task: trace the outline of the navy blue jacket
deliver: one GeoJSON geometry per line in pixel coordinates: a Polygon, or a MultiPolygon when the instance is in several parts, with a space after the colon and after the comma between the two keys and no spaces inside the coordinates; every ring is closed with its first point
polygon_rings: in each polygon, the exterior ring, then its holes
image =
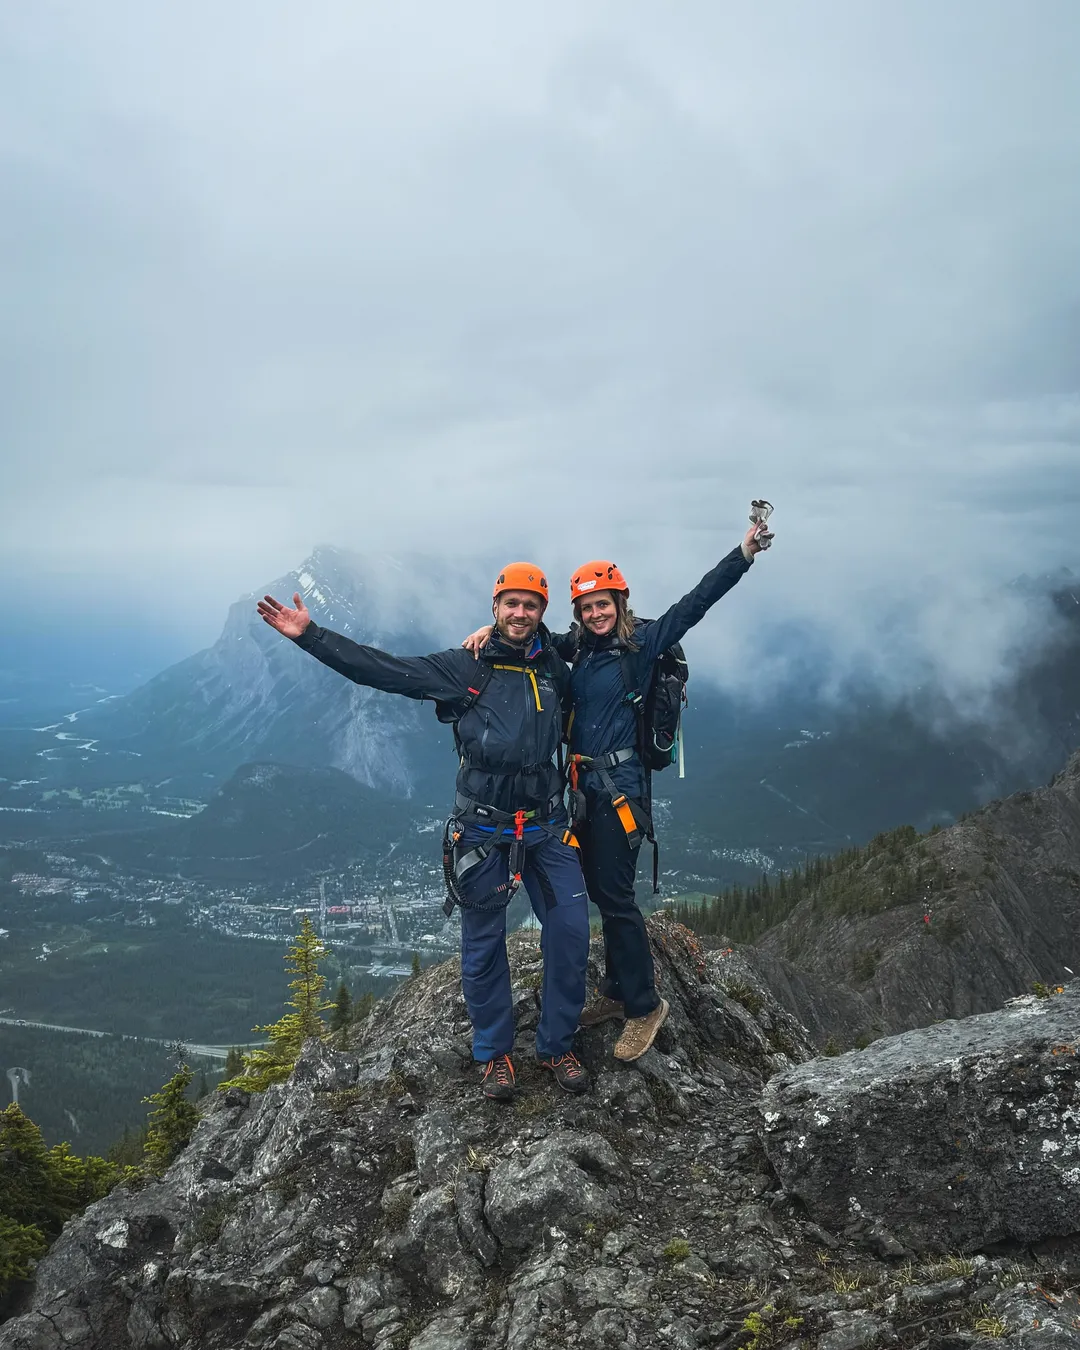
{"type": "MultiPolygon", "coordinates": [[[[610,771],[614,784],[629,796],[642,800],[646,793],[646,775],[637,753],[637,728],[635,711],[626,698],[626,687],[620,667],[622,660],[630,661],[633,677],[630,683],[646,695],[657,657],[698,623],[708,611],[751,567],[739,546],[726,556],[687,594],[656,620],[638,620],[635,629],[636,651],[628,651],[618,638],[608,634],[598,639],[582,626],[552,637],[552,645],[561,656],[574,663],[571,678],[573,717],[570,752],[596,757],[627,748],[635,748],[634,758],[610,771]]],[[[591,791],[603,792],[597,776],[584,772],[581,785],[591,791]]]]}
{"type": "Polygon", "coordinates": [[[471,652],[459,647],[421,657],[399,658],[311,623],[296,644],[336,671],[359,684],[413,698],[439,701],[455,716],[462,757],[456,784],[461,795],[504,812],[541,809],[554,798],[561,800],[564,788],[555,760],[563,729],[563,706],[568,694],[569,671],[550,645],[550,635],[542,625],[528,657],[502,640],[496,629],[479,659],[495,667],[481,698],[461,714],[462,700],[477,683],[477,662],[471,652]],[[528,672],[498,669],[504,664],[527,668],[528,672]]]}

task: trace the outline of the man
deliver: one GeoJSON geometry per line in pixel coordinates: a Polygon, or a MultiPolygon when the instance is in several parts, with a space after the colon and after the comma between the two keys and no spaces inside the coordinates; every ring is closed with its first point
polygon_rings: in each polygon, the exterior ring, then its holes
{"type": "Polygon", "coordinates": [[[409,697],[434,700],[440,720],[452,722],[460,758],[455,806],[444,845],[444,865],[452,900],[461,907],[462,986],[473,1029],[473,1056],[484,1065],[483,1095],[498,1101],[511,1100],[514,1090],[512,994],[505,939],[506,908],[518,887],[523,884],[542,928],[543,975],[542,1009],[536,1037],[537,1060],[566,1092],[584,1092],[589,1078],[570,1048],[585,999],[589,933],[586,889],[564,806],[562,777],[555,761],[562,732],[568,669],[551,647],[542,619],[549,597],[543,571],[529,563],[511,563],[500,573],[493,590],[494,633],[479,664],[461,647],[422,657],[398,658],[315,625],[297,593],[291,610],[267,595],[257,608],[264,621],[328,666],[357,683],[409,697]]]}

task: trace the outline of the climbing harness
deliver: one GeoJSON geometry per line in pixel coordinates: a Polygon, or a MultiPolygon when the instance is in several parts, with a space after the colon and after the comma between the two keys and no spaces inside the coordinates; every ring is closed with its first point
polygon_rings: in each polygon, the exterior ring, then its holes
{"type": "Polygon", "coordinates": [[[608,771],[632,760],[637,752],[632,748],[624,748],[599,757],[592,757],[575,753],[567,756],[567,768],[571,807],[571,827],[576,828],[586,817],[585,796],[579,785],[579,775],[583,771],[596,773],[602,786],[611,798],[611,803],[626,835],[628,845],[632,851],[646,841],[651,842],[653,847],[653,892],[658,894],[658,844],[655,837],[651,816],[643,807],[618,789],[608,771]]]}
{"type": "Polygon", "coordinates": [[[448,896],[442,907],[449,918],[455,906],[489,911],[506,908],[521,887],[527,848],[524,836],[526,828],[536,829],[570,847],[580,848],[573,829],[551,825],[551,819],[563,805],[562,794],[553,796],[543,808],[505,812],[457,794],[455,801],[455,814],[447,821],[443,839],[443,870],[448,896]],[[486,896],[465,898],[461,889],[462,878],[497,849],[506,847],[509,842],[508,880],[499,884],[486,896]],[[480,824],[494,830],[490,839],[460,854],[459,845],[467,824],[480,824]]]}

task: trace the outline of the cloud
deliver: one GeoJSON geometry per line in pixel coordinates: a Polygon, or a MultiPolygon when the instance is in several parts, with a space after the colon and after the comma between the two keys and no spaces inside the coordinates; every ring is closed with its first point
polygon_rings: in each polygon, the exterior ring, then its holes
{"type": "Polygon", "coordinates": [[[746,660],[747,643],[819,642],[835,681],[867,668],[891,688],[929,677],[976,703],[1025,648],[1027,617],[993,599],[1009,577],[1076,562],[1075,521],[1080,479],[1080,87],[1080,14],[1066,1],[1029,10],[992,0],[882,7],[841,0],[822,6],[584,4],[529,10],[492,4],[293,7],[196,3],[167,12],[117,0],[88,7],[69,2],[7,10],[0,20],[0,238],[8,264],[0,281],[0,439],[5,455],[0,561],[41,603],[75,577],[94,576],[138,613],[183,588],[201,600],[176,617],[203,644],[233,598],[296,565],[319,539],[358,549],[443,551],[457,560],[533,555],[559,577],[587,556],[614,555],[632,576],[642,609],[661,609],[739,539],[751,495],[775,500],[778,546],[695,637],[701,665],[728,683],[760,681],[769,659],[746,660]]]}

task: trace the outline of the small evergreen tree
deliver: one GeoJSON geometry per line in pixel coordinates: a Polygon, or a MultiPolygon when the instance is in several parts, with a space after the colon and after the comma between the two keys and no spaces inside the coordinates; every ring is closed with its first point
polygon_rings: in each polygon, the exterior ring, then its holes
{"type": "Polygon", "coordinates": [[[230,1079],[240,1074],[243,1070],[244,1064],[242,1052],[236,1047],[232,1047],[228,1052],[224,1068],[223,1079],[230,1079]]]}
{"type": "Polygon", "coordinates": [[[411,977],[415,978],[421,974],[421,964],[418,952],[414,951],[412,954],[411,971],[411,977]]]}
{"type": "Polygon", "coordinates": [[[283,1081],[288,1078],[305,1040],[312,1036],[323,1036],[327,1029],[320,1014],[333,1006],[321,1000],[326,980],[319,972],[318,963],[328,952],[306,915],[302,920],[299,934],[288,950],[286,972],[296,977],[288,985],[294,996],[286,1002],[293,1010],[271,1025],[253,1028],[269,1037],[269,1044],[243,1055],[243,1072],[219,1084],[219,1091],[236,1085],[248,1091],[264,1091],[271,1083],[283,1081]]]}
{"type": "Polygon", "coordinates": [[[28,1278],[31,1270],[31,1263],[44,1253],[48,1245],[40,1229],[35,1226],[21,1224],[0,1213],[0,1300],[11,1284],[28,1278]]]}
{"type": "Polygon", "coordinates": [[[340,1048],[346,1049],[348,1045],[348,1031],[352,1018],[352,1000],[346,985],[342,982],[339,986],[330,1021],[330,1031],[332,1036],[336,1035],[340,1048]]]}
{"type": "Polygon", "coordinates": [[[120,1169],[134,1168],[140,1165],[145,1155],[145,1147],[147,1135],[146,1126],[134,1131],[125,1126],[120,1139],[109,1148],[106,1159],[120,1169]]]}
{"type": "Polygon", "coordinates": [[[42,1254],[59,1233],[66,1220],[106,1193],[119,1177],[118,1167],[98,1157],[77,1158],[66,1143],[47,1149],[37,1125],[14,1103],[0,1113],[0,1302],[11,1283],[28,1277],[31,1262],[42,1254]]]}
{"type": "Polygon", "coordinates": [[[185,1064],[158,1092],[143,1100],[155,1108],[150,1114],[144,1155],[147,1170],[154,1175],[161,1175],[189,1141],[198,1120],[198,1110],[186,1095],[192,1079],[192,1070],[185,1064]]]}
{"type": "Polygon", "coordinates": [[[209,1093],[209,1086],[206,1072],[204,1068],[200,1074],[199,1084],[196,1095],[197,1100],[201,1099],[209,1093]]]}
{"type": "Polygon", "coordinates": [[[353,1021],[358,1024],[367,1020],[373,1011],[376,1001],[374,993],[368,990],[353,1004],[354,1010],[353,1021]]]}
{"type": "Polygon", "coordinates": [[[334,1032],[339,1030],[351,1020],[352,1010],[352,1000],[347,986],[341,981],[338,988],[330,1021],[330,1030],[334,1032]]]}

